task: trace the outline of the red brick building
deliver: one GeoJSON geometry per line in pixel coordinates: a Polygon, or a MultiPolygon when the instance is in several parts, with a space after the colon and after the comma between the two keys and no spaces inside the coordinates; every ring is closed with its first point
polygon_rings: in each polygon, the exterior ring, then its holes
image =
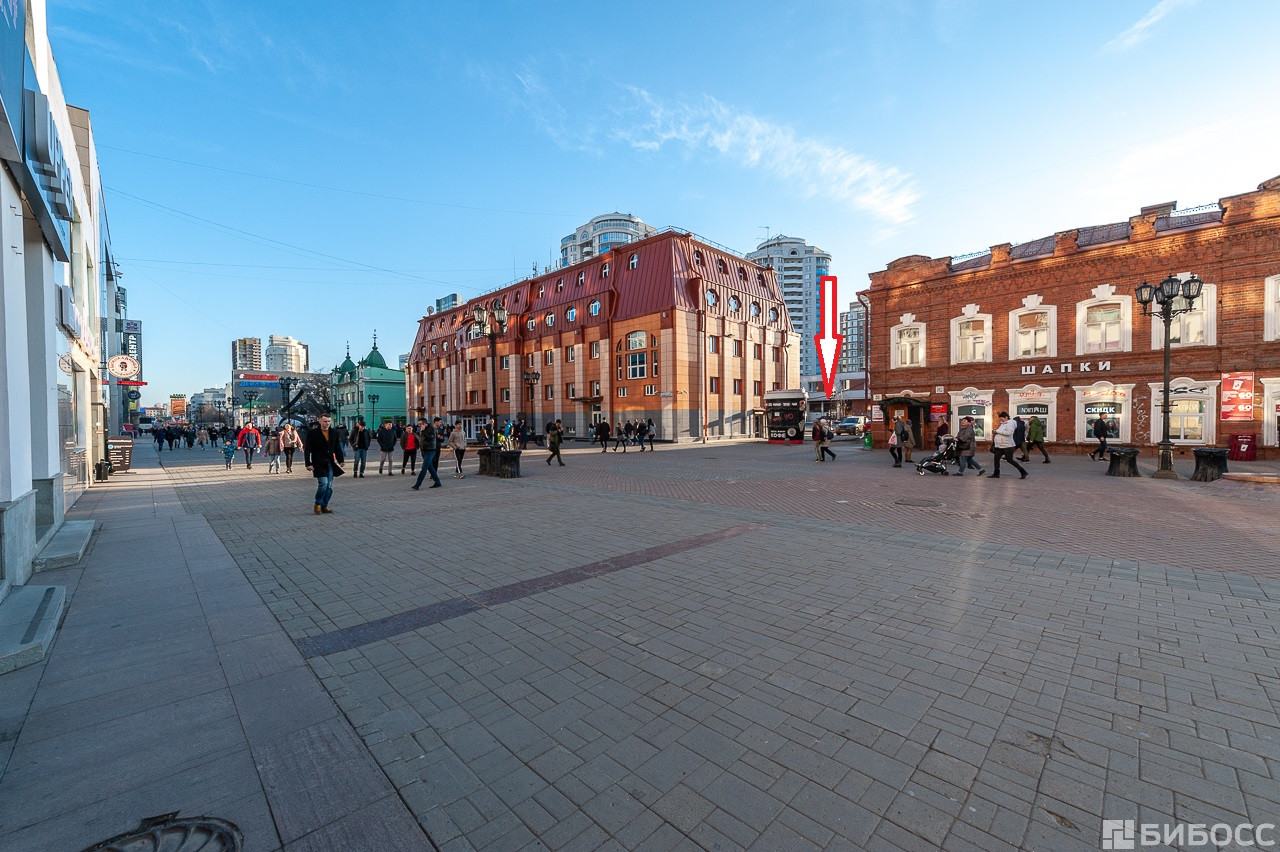
{"type": "Polygon", "coordinates": [[[774,271],[684,233],[668,231],[476,298],[456,308],[422,318],[406,370],[409,414],[460,420],[473,438],[491,410],[490,342],[474,329],[473,308],[503,304],[510,316],[506,332],[498,342],[498,419],[527,417],[540,433],[548,420],[561,419],[570,436],[585,438],[598,420],[654,419],[659,441],[764,435],[763,394],[768,390],[799,387],[799,341],[791,325],[774,271]],[[537,384],[525,383],[525,373],[539,372],[537,384]]]}
{"type": "Polygon", "coordinates": [[[1164,323],[1143,314],[1133,292],[1144,280],[1156,285],[1167,276],[1194,273],[1206,282],[1195,310],[1173,320],[1171,434],[1180,446],[1226,445],[1230,434],[1251,434],[1262,445],[1261,457],[1276,457],[1280,414],[1280,176],[1262,183],[1257,191],[1221,199],[1217,204],[1179,212],[1174,202],[1149,206],[1127,221],[1064,231],[1022,245],[999,244],[980,254],[961,258],[902,257],[870,276],[872,399],[886,419],[901,411],[909,415],[927,446],[932,446],[933,421],[946,416],[954,432],[960,416],[972,414],[988,434],[997,411],[1040,415],[1047,423],[1048,440],[1059,445],[1092,446],[1089,430],[1095,417],[1105,417],[1116,442],[1149,447],[1161,440],[1164,323]],[[1230,384],[1224,412],[1224,377],[1230,384]]]}

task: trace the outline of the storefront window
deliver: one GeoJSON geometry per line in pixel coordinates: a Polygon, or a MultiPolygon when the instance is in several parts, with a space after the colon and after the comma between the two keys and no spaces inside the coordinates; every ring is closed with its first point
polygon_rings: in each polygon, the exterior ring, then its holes
{"type": "Polygon", "coordinates": [[[1171,401],[1170,414],[1170,435],[1172,440],[1193,441],[1202,441],[1204,434],[1204,421],[1205,405],[1202,401],[1183,399],[1171,401]]]}
{"type": "Polygon", "coordinates": [[[54,334],[58,358],[57,390],[60,467],[63,475],[64,503],[69,507],[88,483],[87,456],[83,441],[86,436],[81,436],[78,430],[80,407],[89,404],[88,400],[81,399],[77,389],[77,369],[66,338],[60,329],[54,334]]]}
{"type": "Polygon", "coordinates": [[[957,424],[965,417],[974,417],[974,425],[975,437],[982,440],[987,434],[988,407],[979,405],[962,405],[957,408],[957,424]]]}
{"type": "Polygon", "coordinates": [[[1093,430],[1095,421],[1100,418],[1104,420],[1107,426],[1109,439],[1120,439],[1120,419],[1123,415],[1123,403],[1116,402],[1086,404],[1084,408],[1086,435],[1093,436],[1093,430]]]}

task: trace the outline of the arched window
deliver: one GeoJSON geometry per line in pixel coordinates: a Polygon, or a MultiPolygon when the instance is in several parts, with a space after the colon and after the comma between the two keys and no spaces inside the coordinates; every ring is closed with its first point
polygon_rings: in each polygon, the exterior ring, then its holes
{"type": "Polygon", "coordinates": [[[638,254],[632,253],[629,258],[628,263],[628,269],[635,270],[638,266],[638,254]]]}
{"type": "Polygon", "coordinates": [[[728,270],[727,264],[723,258],[717,258],[717,271],[723,274],[727,274],[728,270]]]}
{"type": "Polygon", "coordinates": [[[549,312],[545,315],[544,320],[548,328],[555,326],[554,325],[555,319],[555,315],[553,312],[549,312]]]}
{"type": "Polygon", "coordinates": [[[569,322],[575,322],[577,313],[576,307],[569,307],[566,312],[566,320],[569,322]]]}
{"type": "Polygon", "coordinates": [[[601,278],[608,278],[610,273],[610,269],[611,267],[610,263],[607,262],[602,265],[601,272],[601,278]]]}
{"type": "Polygon", "coordinates": [[[705,294],[705,299],[708,307],[714,307],[718,302],[718,295],[714,289],[708,289],[705,294]]]}
{"type": "Polygon", "coordinates": [[[538,298],[542,298],[545,294],[545,284],[539,284],[538,291],[538,298]]]}
{"type": "Polygon", "coordinates": [[[594,300],[589,304],[588,308],[590,315],[595,316],[599,315],[601,307],[601,304],[599,300],[594,300]]]}
{"type": "Polygon", "coordinates": [[[626,342],[628,350],[644,349],[646,342],[646,333],[642,331],[636,331],[627,335],[626,342]]]}
{"type": "Polygon", "coordinates": [[[737,270],[738,276],[741,281],[746,282],[747,280],[747,274],[745,268],[740,265],[737,270]]]}
{"type": "Polygon", "coordinates": [[[527,328],[532,331],[536,329],[536,318],[530,317],[526,323],[527,328]]]}
{"type": "Polygon", "coordinates": [[[890,368],[925,367],[926,323],[916,322],[914,314],[908,313],[901,316],[900,323],[890,329],[890,368]]]}
{"type": "Polygon", "coordinates": [[[703,256],[700,250],[695,250],[693,256],[695,265],[700,267],[703,266],[703,256]]]}
{"type": "Polygon", "coordinates": [[[560,293],[563,289],[564,283],[564,278],[558,278],[556,284],[556,291],[560,293]]]}
{"type": "Polygon", "coordinates": [[[768,313],[768,320],[770,324],[776,324],[779,318],[779,313],[776,307],[770,307],[768,313]]]}
{"type": "Polygon", "coordinates": [[[735,313],[739,312],[741,308],[741,303],[739,298],[735,295],[731,295],[728,300],[728,305],[730,312],[735,313]]]}
{"type": "Polygon", "coordinates": [[[577,278],[577,286],[582,286],[585,281],[585,271],[579,271],[577,278]]]}
{"type": "Polygon", "coordinates": [[[969,303],[962,310],[962,315],[951,320],[951,364],[991,362],[992,357],[992,318],[990,314],[979,313],[980,307],[975,303],[969,303]]]}
{"type": "Polygon", "coordinates": [[[750,316],[753,318],[758,318],[761,313],[761,307],[759,303],[753,301],[750,305],[750,316]]]}

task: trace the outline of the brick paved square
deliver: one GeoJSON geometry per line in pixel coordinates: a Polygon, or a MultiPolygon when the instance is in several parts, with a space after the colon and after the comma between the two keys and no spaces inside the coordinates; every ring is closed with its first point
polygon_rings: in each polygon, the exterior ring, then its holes
{"type": "Polygon", "coordinates": [[[935,849],[1098,848],[1102,818],[1263,820],[1274,817],[1279,760],[1280,576],[1274,518],[1280,495],[1243,484],[1111,480],[1087,462],[1064,457],[1026,481],[922,477],[888,467],[880,453],[841,452],[838,464],[813,466],[805,448],[735,445],[668,448],[638,457],[567,450],[567,467],[508,482],[474,478],[406,499],[396,479],[338,482],[333,517],[306,513],[305,483],[246,475],[220,485],[221,469],[179,456],[168,470],[188,511],[202,514],[295,642],[517,588],[433,622],[307,659],[438,845],[536,843],[549,848],[868,848],[935,849]],[[1156,503],[1174,516],[1212,517],[1193,531],[1155,529],[1146,516],[1156,503]],[[299,512],[262,511],[294,501],[299,512]]]}

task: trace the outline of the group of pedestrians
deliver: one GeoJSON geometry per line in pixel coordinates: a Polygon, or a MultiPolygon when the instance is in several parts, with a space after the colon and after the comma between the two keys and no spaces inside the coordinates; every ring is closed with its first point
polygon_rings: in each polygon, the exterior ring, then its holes
{"type": "MultiPolygon", "coordinates": [[[[1018,462],[1028,462],[1031,449],[1038,449],[1043,456],[1043,464],[1051,462],[1045,446],[1045,423],[1037,416],[1032,416],[1028,422],[1019,417],[1010,418],[1008,411],[1001,411],[992,438],[991,450],[994,458],[994,469],[989,478],[1000,478],[1002,461],[1010,464],[1025,479],[1029,472],[1018,462]]],[[[966,469],[975,470],[980,477],[987,471],[975,460],[978,440],[975,429],[976,421],[972,416],[963,416],[954,439],[957,475],[963,475],[966,469]]],[[[901,467],[904,461],[911,463],[915,440],[912,426],[904,414],[894,419],[889,441],[889,448],[894,467],[901,467]]],[[[935,444],[940,448],[949,434],[949,425],[943,420],[935,431],[935,444]]]]}
{"type": "Polygon", "coordinates": [[[649,451],[654,451],[654,444],[658,428],[652,418],[646,420],[638,419],[618,422],[616,428],[612,427],[607,420],[601,420],[594,429],[592,444],[600,444],[602,452],[607,452],[609,441],[613,439],[613,451],[617,452],[620,446],[625,454],[628,446],[638,446],[641,452],[645,451],[645,444],[647,440],[649,451]]]}

